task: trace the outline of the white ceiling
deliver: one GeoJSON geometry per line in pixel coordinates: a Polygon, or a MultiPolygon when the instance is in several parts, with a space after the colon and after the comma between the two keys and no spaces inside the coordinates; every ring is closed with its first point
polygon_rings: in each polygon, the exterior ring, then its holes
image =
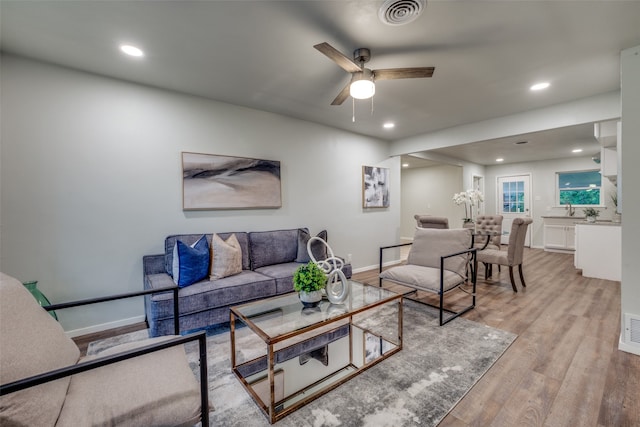
{"type": "MultiPolygon", "coordinates": [[[[380,22],[377,11],[382,1],[361,0],[253,1],[120,1],[0,0],[0,44],[2,51],[130,81],[281,114],[387,140],[398,139],[574,100],[619,89],[619,54],[622,49],[640,45],[640,1],[522,1],[430,1],[421,17],[405,26],[390,26],[380,22]],[[329,104],[348,81],[350,75],[311,46],[326,41],[349,57],[355,48],[371,48],[370,68],[436,66],[433,78],[377,82],[372,115],[370,101],[356,101],[356,123],[352,123],[351,98],[340,107],[329,104]],[[146,57],[136,60],[121,55],[117,46],[125,41],[145,49],[146,57]],[[552,84],[547,91],[532,93],[528,86],[544,79],[552,84]],[[392,131],[381,128],[385,120],[397,123],[392,131]]],[[[544,152],[576,145],[587,128],[566,130],[564,135],[540,133],[516,138],[546,141],[544,146],[514,146],[510,138],[455,149],[439,149],[439,153],[479,162],[485,154],[492,164],[497,151],[521,150],[538,159],[544,152]]]]}

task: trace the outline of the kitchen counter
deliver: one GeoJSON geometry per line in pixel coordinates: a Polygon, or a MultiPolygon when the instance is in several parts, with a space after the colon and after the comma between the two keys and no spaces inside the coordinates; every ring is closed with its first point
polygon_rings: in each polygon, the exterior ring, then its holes
{"type": "Polygon", "coordinates": [[[585,219],[585,217],[583,216],[579,216],[559,215],[544,215],[540,217],[542,218],[546,218],[561,219],[575,219],[573,220],[585,219]]]}
{"type": "Polygon", "coordinates": [[[611,220],[599,220],[595,222],[579,221],[574,222],[574,224],[579,225],[603,226],[621,226],[621,222],[614,222],[611,220]]]}

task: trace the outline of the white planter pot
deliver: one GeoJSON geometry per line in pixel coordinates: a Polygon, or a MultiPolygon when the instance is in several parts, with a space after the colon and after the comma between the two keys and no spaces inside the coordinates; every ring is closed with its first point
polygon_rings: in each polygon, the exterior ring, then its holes
{"type": "Polygon", "coordinates": [[[300,291],[299,294],[299,298],[305,307],[313,307],[317,305],[322,299],[322,291],[320,290],[318,291],[314,291],[310,292],[300,291]]]}
{"type": "Polygon", "coordinates": [[[586,219],[587,222],[591,223],[595,223],[596,221],[596,217],[594,216],[587,216],[586,219]]]}

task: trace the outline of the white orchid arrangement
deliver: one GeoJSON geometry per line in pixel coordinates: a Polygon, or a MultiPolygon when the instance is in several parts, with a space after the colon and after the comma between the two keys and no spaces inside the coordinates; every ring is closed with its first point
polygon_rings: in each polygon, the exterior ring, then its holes
{"type": "Polygon", "coordinates": [[[477,206],[479,202],[483,202],[484,198],[483,194],[479,190],[471,189],[458,193],[454,193],[453,200],[456,205],[464,204],[465,208],[465,218],[462,219],[465,223],[473,221],[473,205],[477,206]]]}

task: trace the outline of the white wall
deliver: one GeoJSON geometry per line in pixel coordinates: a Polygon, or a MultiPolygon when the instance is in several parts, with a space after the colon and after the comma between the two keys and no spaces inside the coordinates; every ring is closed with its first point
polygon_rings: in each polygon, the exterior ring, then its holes
{"type": "MultiPolygon", "coordinates": [[[[389,159],[386,142],[272,114],[78,72],[10,56],[3,56],[1,77],[2,137],[0,226],[1,230],[0,270],[21,280],[39,280],[41,290],[54,302],[112,294],[142,289],[142,255],[162,253],[164,237],[169,234],[264,230],[307,226],[314,234],[326,227],[333,250],[340,255],[352,254],[355,269],[377,264],[377,247],[399,240],[400,206],[400,159],[389,159]],[[181,151],[186,151],[277,160],[281,162],[283,207],[279,209],[183,212],[181,189],[181,151]],[[364,164],[391,167],[391,208],[363,211],[361,201],[361,169],[364,164]]],[[[67,331],[115,322],[111,326],[137,319],[144,314],[142,299],[82,309],[65,310],[59,317],[67,331]]]]}
{"type": "MultiPolygon", "coordinates": [[[[555,201],[556,197],[556,172],[577,171],[581,170],[598,169],[599,165],[595,164],[590,157],[577,157],[573,158],[490,166],[486,167],[485,186],[486,190],[485,201],[485,210],[487,214],[495,214],[498,208],[497,201],[497,181],[498,177],[527,174],[531,174],[531,214],[534,220],[530,228],[533,247],[542,248],[544,244],[542,216],[551,215],[566,215],[565,206],[558,206],[555,201]]],[[[607,178],[602,178],[602,195],[607,209],[599,209],[601,213],[599,219],[610,219],[615,211],[609,196],[616,190],[607,178]]],[[[582,209],[577,207],[576,216],[583,216],[582,209]]]]}
{"type": "Polygon", "coordinates": [[[442,165],[433,167],[402,169],[402,213],[400,233],[402,238],[413,238],[416,222],[413,215],[420,214],[448,217],[451,229],[461,227],[464,211],[462,206],[457,206],[452,202],[453,194],[463,190],[462,168],[458,166],[442,165]]]}
{"type": "Polygon", "coordinates": [[[640,179],[640,170],[638,163],[640,156],[640,45],[621,52],[621,79],[622,129],[621,150],[623,182],[621,185],[623,206],[622,241],[622,260],[621,301],[622,323],[620,348],[640,355],[640,346],[636,343],[630,343],[625,340],[624,334],[625,330],[624,313],[628,313],[640,319],[640,277],[638,273],[638,256],[640,252],[640,228],[637,223],[640,213],[640,193],[636,187],[640,179]]]}

